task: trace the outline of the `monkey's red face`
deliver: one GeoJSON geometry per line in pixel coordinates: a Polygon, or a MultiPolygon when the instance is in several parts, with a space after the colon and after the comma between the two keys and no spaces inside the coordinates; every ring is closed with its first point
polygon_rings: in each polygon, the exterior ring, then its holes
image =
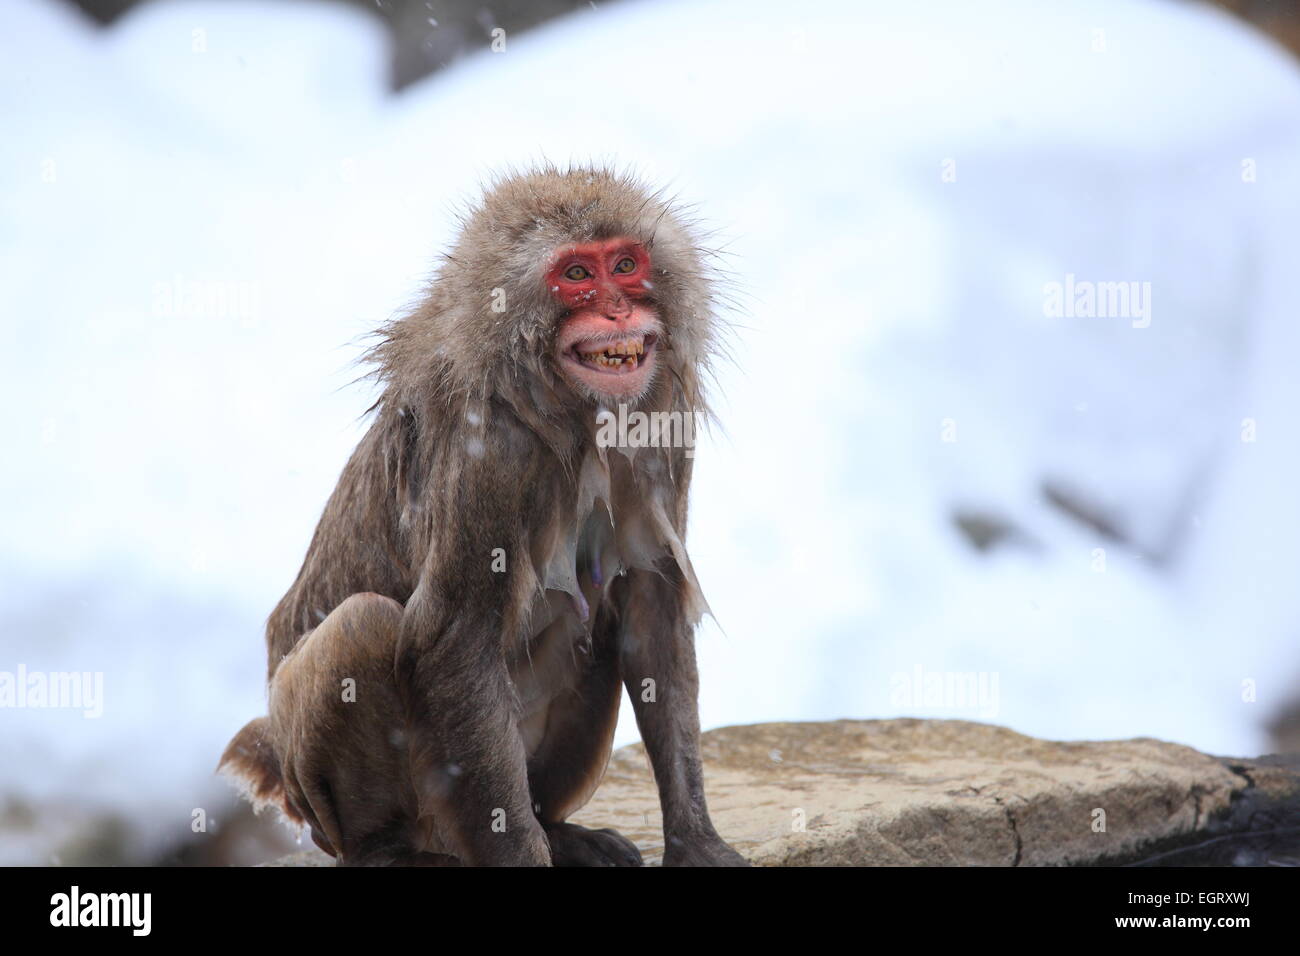
{"type": "Polygon", "coordinates": [[[633,399],[644,393],[654,377],[657,345],[662,334],[662,326],[648,299],[652,287],[650,256],[640,243],[622,238],[561,248],[546,276],[549,293],[568,310],[561,322],[556,341],[556,360],[563,374],[580,391],[602,397],[633,399]]]}

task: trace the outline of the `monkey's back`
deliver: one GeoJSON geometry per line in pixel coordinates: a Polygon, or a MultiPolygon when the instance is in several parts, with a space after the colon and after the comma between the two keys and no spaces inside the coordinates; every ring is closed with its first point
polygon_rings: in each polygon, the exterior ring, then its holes
{"type": "Polygon", "coordinates": [[[414,588],[409,548],[400,527],[400,512],[394,496],[394,471],[401,466],[401,457],[395,453],[402,436],[389,415],[382,412],[349,458],[318,522],[299,573],[269,617],[266,630],[269,680],[285,655],[347,597],[354,593],[375,592],[405,604],[414,588]]]}

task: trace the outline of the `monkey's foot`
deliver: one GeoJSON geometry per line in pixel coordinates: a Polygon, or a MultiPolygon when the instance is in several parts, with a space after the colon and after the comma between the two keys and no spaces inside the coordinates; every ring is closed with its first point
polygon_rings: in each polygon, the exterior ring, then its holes
{"type": "Polygon", "coordinates": [[[386,865],[404,867],[461,867],[461,861],[456,857],[451,855],[421,851],[414,851],[407,854],[396,857],[386,865]]]}
{"type": "Polygon", "coordinates": [[[456,857],[446,854],[396,848],[377,849],[371,852],[336,858],[336,866],[348,867],[460,867],[462,862],[456,857]]]}
{"type": "Polygon", "coordinates": [[[641,854],[633,843],[612,829],[594,830],[568,823],[542,824],[549,841],[554,866],[642,866],[641,854]]]}

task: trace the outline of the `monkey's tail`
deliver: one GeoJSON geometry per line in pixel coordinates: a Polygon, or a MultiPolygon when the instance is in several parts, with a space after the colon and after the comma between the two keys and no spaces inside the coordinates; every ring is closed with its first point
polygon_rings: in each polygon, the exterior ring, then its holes
{"type": "Polygon", "coordinates": [[[258,813],[268,807],[274,807],[293,823],[300,825],[304,822],[301,816],[292,806],[286,794],[280,759],[273,746],[269,731],[269,717],[259,717],[246,724],[231,740],[220,759],[217,770],[233,780],[258,813]]]}

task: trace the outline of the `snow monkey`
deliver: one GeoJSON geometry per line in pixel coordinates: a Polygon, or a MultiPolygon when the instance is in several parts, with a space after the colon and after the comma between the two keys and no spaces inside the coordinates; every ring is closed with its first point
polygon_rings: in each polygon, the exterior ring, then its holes
{"type": "Polygon", "coordinates": [[[602,430],[617,415],[640,414],[666,426],[705,411],[701,385],[719,337],[708,258],[679,209],[629,176],[601,169],[547,168],[500,178],[463,219],[460,233],[417,308],[383,328],[368,355],[382,388],[372,425],[352,455],[321,517],[299,575],[268,620],[269,714],[246,725],[227,746],[220,768],[243,780],[255,804],[277,806],[341,864],[639,865],[639,849],[613,830],[593,830],[565,822],[595,792],[610,754],[623,685],[627,687],[659,790],[667,865],[745,865],[743,858],[720,838],[708,815],[701,772],[694,627],[706,607],[683,543],[693,454],[686,441],[611,441],[602,430]]]}

